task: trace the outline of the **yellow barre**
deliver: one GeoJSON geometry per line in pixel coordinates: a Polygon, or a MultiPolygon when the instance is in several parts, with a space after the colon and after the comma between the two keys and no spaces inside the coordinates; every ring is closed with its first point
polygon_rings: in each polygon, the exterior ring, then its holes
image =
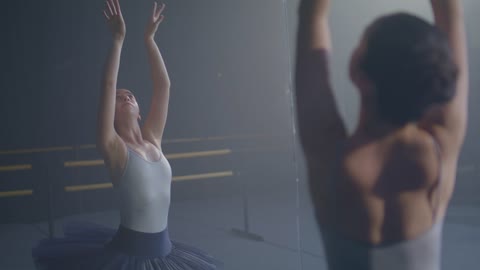
{"type": "MultiPolygon", "coordinates": [[[[229,149],[223,149],[221,150],[204,151],[194,152],[181,153],[169,154],[165,155],[167,159],[181,159],[199,157],[215,156],[222,155],[226,155],[231,153],[232,151],[229,149]]],[[[105,161],[101,160],[85,160],[83,161],[70,161],[64,162],[64,166],[67,167],[77,167],[92,166],[96,166],[103,165],[105,161]]]]}
{"type": "Polygon", "coordinates": [[[101,189],[112,188],[113,187],[112,183],[102,183],[100,184],[81,185],[71,186],[67,186],[63,189],[68,192],[82,191],[89,190],[96,190],[101,189]]]}
{"type": "Polygon", "coordinates": [[[104,160],[86,160],[82,161],[70,161],[64,162],[64,167],[77,167],[94,166],[104,165],[104,160]]]}
{"type": "Polygon", "coordinates": [[[0,151],[0,155],[17,154],[23,154],[38,153],[45,152],[64,151],[70,151],[74,149],[73,147],[51,147],[47,148],[43,148],[27,149],[10,150],[0,151]]]}
{"type": "Polygon", "coordinates": [[[225,172],[209,173],[203,174],[189,175],[185,176],[181,176],[173,177],[173,181],[180,181],[195,180],[204,179],[217,178],[224,177],[233,176],[233,172],[232,171],[229,171],[225,172]]]}
{"type": "Polygon", "coordinates": [[[32,169],[32,165],[30,164],[20,164],[18,165],[0,166],[0,172],[9,171],[27,170],[31,170],[32,169]]]}
{"type": "Polygon", "coordinates": [[[9,197],[27,196],[31,195],[33,194],[33,190],[16,190],[12,191],[0,192],[0,198],[9,197]]]}
{"type": "MultiPolygon", "coordinates": [[[[233,176],[235,174],[231,171],[226,171],[224,172],[220,172],[201,174],[190,175],[173,177],[173,181],[183,181],[192,180],[207,179],[225,177],[233,176]]],[[[79,185],[71,186],[67,186],[63,189],[68,192],[72,192],[90,190],[94,190],[111,188],[114,186],[110,183],[99,183],[101,184],[79,185]]]]}
{"type": "Polygon", "coordinates": [[[203,151],[197,152],[181,153],[171,154],[167,154],[166,157],[168,159],[180,159],[184,158],[203,157],[210,156],[225,155],[230,154],[232,151],[229,149],[223,149],[223,150],[203,151]]]}

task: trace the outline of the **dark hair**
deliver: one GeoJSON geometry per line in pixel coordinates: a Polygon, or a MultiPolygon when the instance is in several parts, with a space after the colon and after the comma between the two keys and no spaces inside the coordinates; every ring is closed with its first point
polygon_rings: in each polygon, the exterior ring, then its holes
{"type": "Polygon", "coordinates": [[[374,83],[376,91],[376,102],[380,116],[389,122],[397,125],[401,125],[420,119],[425,111],[432,105],[446,103],[455,96],[455,84],[458,74],[446,36],[437,28],[429,23],[417,17],[404,13],[397,13],[392,15],[385,16],[378,19],[369,27],[366,34],[367,49],[361,64],[362,69],[370,80],[374,83]]]}

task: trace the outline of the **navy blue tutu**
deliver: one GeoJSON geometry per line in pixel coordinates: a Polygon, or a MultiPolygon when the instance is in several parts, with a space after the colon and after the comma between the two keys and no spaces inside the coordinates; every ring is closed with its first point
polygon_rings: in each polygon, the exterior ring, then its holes
{"type": "Polygon", "coordinates": [[[217,269],[219,262],[204,252],[193,247],[170,240],[167,229],[159,233],[143,233],[120,226],[118,230],[91,223],[69,223],[64,226],[65,237],[61,238],[45,239],[40,241],[37,246],[32,249],[32,256],[38,270],[48,270],[210,270],[217,269]]]}

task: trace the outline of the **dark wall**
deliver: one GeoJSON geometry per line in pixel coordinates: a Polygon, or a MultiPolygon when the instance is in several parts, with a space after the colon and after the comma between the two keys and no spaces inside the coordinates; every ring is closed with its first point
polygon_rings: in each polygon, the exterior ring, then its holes
{"type": "MultiPolygon", "coordinates": [[[[290,102],[288,90],[290,81],[289,60],[283,2],[275,0],[259,1],[254,0],[240,1],[211,0],[207,2],[195,1],[166,1],[165,19],[157,32],[156,39],[165,60],[172,82],[169,115],[164,138],[168,141],[184,138],[227,137],[196,142],[165,143],[165,154],[223,149],[230,149],[233,153],[225,156],[187,159],[170,161],[175,176],[224,171],[233,171],[236,175],[230,179],[205,179],[201,181],[174,183],[172,196],[173,201],[238,195],[245,187],[250,191],[294,190],[295,176],[293,171],[290,102]]],[[[64,191],[64,186],[105,183],[109,181],[104,167],[65,168],[64,161],[101,159],[94,148],[83,148],[78,146],[95,143],[96,116],[103,64],[111,44],[111,36],[102,13],[104,1],[54,1],[10,1],[5,11],[3,29],[2,71],[0,107],[2,119],[2,130],[0,134],[0,166],[16,164],[32,164],[32,170],[0,173],[0,191],[34,189],[33,196],[0,198],[0,209],[5,213],[1,219],[7,222],[46,219],[49,191],[53,199],[55,216],[112,208],[116,205],[112,189],[106,189],[69,193],[64,191]],[[74,146],[69,150],[34,153],[7,154],[1,151],[50,147],[55,146],[74,146]]],[[[122,54],[118,87],[131,89],[137,97],[143,115],[147,114],[152,85],[143,36],[144,27],[154,1],[120,0],[128,32],[122,54]]],[[[296,198],[296,192],[289,192],[289,197],[296,198]]]]}
{"type": "MultiPolygon", "coordinates": [[[[166,138],[190,137],[279,131],[288,126],[285,98],[288,70],[282,7],[280,1],[226,1],[214,0],[207,3],[196,1],[167,1],[166,17],[157,34],[156,39],[164,56],[172,81],[170,112],[166,132],[166,138]]],[[[0,101],[2,115],[5,119],[0,137],[0,149],[94,143],[95,125],[101,75],[103,65],[111,38],[102,14],[103,1],[10,1],[8,5],[4,37],[2,42],[6,49],[2,50],[2,86],[3,97],[0,101]]],[[[118,86],[131,89],[138,97],[143,115],[147,112],[151,85],[150,72],[142,38],[144,26],[154,1],[131,1],[123,0],[122,6],[127,28],[127,35],[122,57],[118,86]]]]}

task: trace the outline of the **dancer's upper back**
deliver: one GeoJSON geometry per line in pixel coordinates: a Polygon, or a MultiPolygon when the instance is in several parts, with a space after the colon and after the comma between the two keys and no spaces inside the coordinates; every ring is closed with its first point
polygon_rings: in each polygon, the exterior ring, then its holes
{"type": "Polygon", "coordinates": [[[120,206],[121,224],[126,227],[133,230],[150,233],[163,231],[167,227],[170,202],[171,180],[172,176],[171,167],[162,153],[160,160],[151,162],[146,160],[133,150],[127,147],[127,159],[123,174],[120,178],[116,187],[120,196],[120,206]]]}

